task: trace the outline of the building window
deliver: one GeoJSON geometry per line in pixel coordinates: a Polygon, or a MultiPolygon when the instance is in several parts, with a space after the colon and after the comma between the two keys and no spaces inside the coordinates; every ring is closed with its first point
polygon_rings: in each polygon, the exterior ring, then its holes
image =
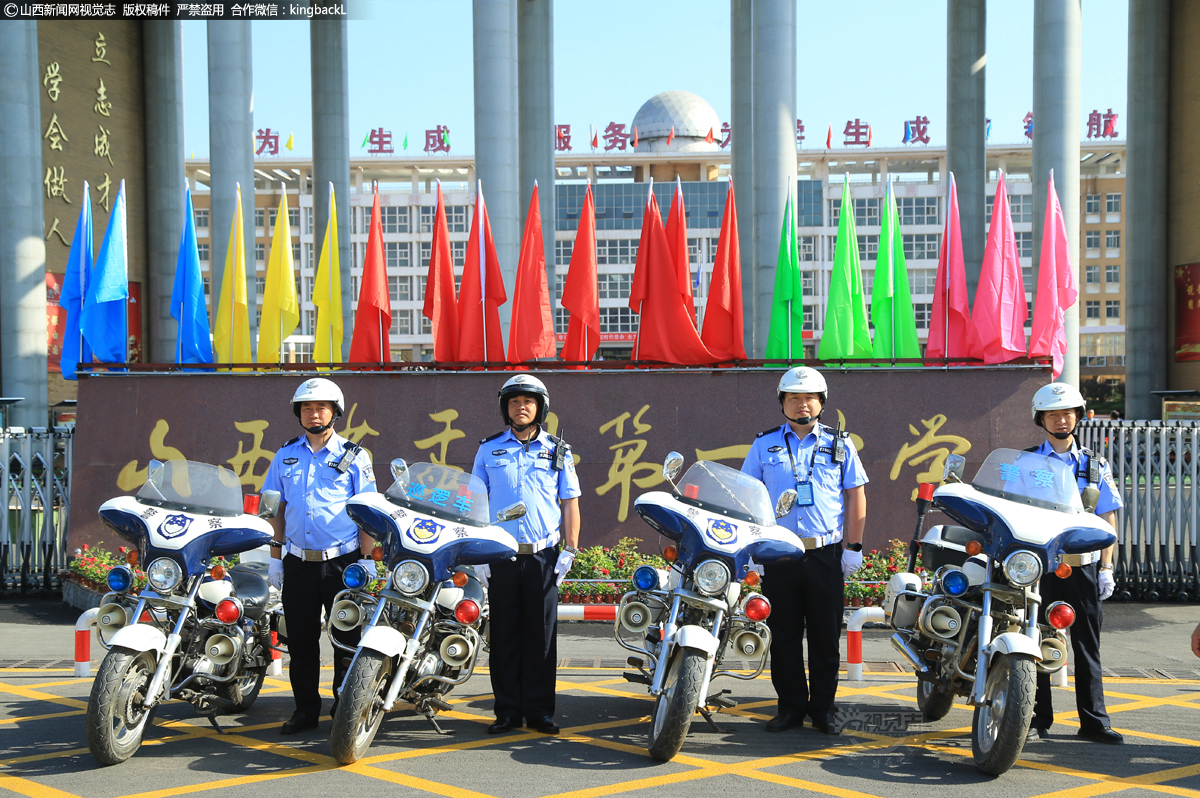
{"type": "Polygon", "coordinates": [[[1098,285],[1100,282],[1100,269],[1099,265],[1087,265],[1085,269],[1085,283],[1089,285],[1098,285]]]}
{"type": "Polygon", "coordinates": [[[406,301],[411,300],[411,276],[389,276],[388,280],[390,300],[393,302],[406,301]]]}
{"type": "Polygon", "coordinates": [[[902,236],[905,260],[937,260],[939,256],[940,234],[906,234],[902,236]]]}
{"type": "Polygon", "coordinates": [[[1090,230],[1085,232],[1085,249],[1099,249],[1101,244],[1101,235],[1099,230],[1090,230]]]}
{"type": "Polygon", "coordinates": [[[559,266],[565,266],[569,264],[573,251],[573,240],[555,240],[555,263],[559,266]]]}
{"type": "Polygon", "coordinates": [[[939,205],[937,197],[902,197],[897,199],[898,211],[901,225],[939,225],[939,205]]]}
{"type": "Polygon", "coordinates": [[[854,199],[855,217],[855,224],[860,227],[865,226],[880,226],[880,199],[872,198],[865,199],[854,199]]]}
{"type": "Polygon", "coordinates": [[[431,256],[431,242],[420,242],[419,247],[420,254],[419,263],[420,268],[426,269],[428,268],[431,256]]]}
{"type": "Polygon", "coordinates": [[[1100,214],[1101,195],[1097,194],[1087,194],[1085,200],[1085,213],[1090,214],[1100,214]]]}
{"type": "Polygon", "coordinates": [[[302,328],[305,332],[305,334],[315,334],[316,318],[316,309],[307,309],[303,311],[303,326],[302,328]]]}
{"type": "Polygon", "coordinates": [[[913,269],[908,271],[908,275],[910,284],[910,293],[913,295],[931,295],[935,293],[936,289],[936,283],[937,269],[913,269]]]}
{"type": "Polygon", "coordinates": [[[1106,196],[1106,213],[1121,213],[1121,193],[1108,193],[1106,196]]]}
{"type": "Polygon", "coordinates": [[[930,325],[930,320],[932,308],[932,303],[914,303],[913,306],[915,318],[915,325],[917,329],[928,329],[930,325]]]}
{"type": "Polygon", "coordinates": [[[410,246],[408,242],[383,242],[386,267],[390,269],[404,268],[410,266],[410,246]]]}
{"type": "Polygon", "coordinates": [[[300,208],[288,208],[288,217],[290,232],[294,235],[298,235],[300,228],[300,208]]]}
{"type": "Polygon", "coordinates": [[[1107,300],[1105,303],[1105,319],[1107,323],[1120,324],[1120,300],[1107,300]]]}
{"type": "Polygon", "coordinates": [[[689,265],[694,265],[700,263],[702,258],[702,239],[698,238],[687,238],[688,258],[689,265]]]}
{"type": "MultiPolygon", "coordinates": [[[[266,214],[265,209],[259,208],[254,209],[254,226],[257,228],[263,228],[265,225],[265,218],[266,214]]],[[[276,211],[272,208],[271,212],[272,226],[276,211]]]]}
{"type": "Polygon", "coordinates": [[[195,227],[207,229],[210,223],[210,213],[208,209],[197,209],[194,211],[195,223],[195,227]]]}
{"type": "Polygon", "coordinates": [[[463,267],[465,264],[467,241],[451,241],[450,246],[453,265],[457,267],[463,267]]]}
{"type": "Polygon", "coordinates": [[[425,298],[427,278],[426,276],[418,276],[417,281],[417,292],[416,301],[423,302],[425,298]]]}
{"type": "Polygon", "coordinates": [[[627,299],[630,295],[631,289],[632,275],[627,273],[598,274],[598,299],[627,299]]]}
{"type": "MultiPolygon", "coordinates": [[[[444,206],[447,222],[448,232],[468,232],[466,222],[467,206],[463,205],[444,206]]],[[[436,210],[436,206],[422,206],[420,214],[420,233],[431,233],[436,210]]]]}
{"type": "Polygon", "coordinates": [[[1100,301],[1085,301],[1085,319],[1090,320],[1099,320],[1100,316],[1100,301]]]}
{"type": "Polygon", "coordinates": [[[207,298],[211,295],[211,281],[209,277],[202,277],[203,283],[204,294],[207,298]]]}
{"type": "Polygon", "coordinates": [[[815,328],[815,309],[809,305],[803,307],[802,318],[803,318],[802,329],[804,331],[813,331],[815,328]]]}
{"type": "Polygon", "coordinates": [[[1105,282],[1111,285],[1120,283],[1120,270],[1121,268],[1119,264],[1107,264],[1105,268],[1105,282]]]}
{"type": "Polygon", "coordinates": [[[420,335],[432,335],[432,323],[430,319],[422,314],[420,317],[420,335]]]}
{"type": "Polygon", "coordinates": [[[636,333],[638,329],[638,317],[627,307],[600,307],[600,327],[602,333],[636,333]]]}
{"type": "Polygon", "coordinates": [[[559,308],[555,310],[554,325],[556,334],[567,334],[569,326],[569,312],[565,309],[559,308]]]}
{"type": "Polygon", "coordinates": [[[811,262],[817,260],[816,246],[817,236],[799,236],[798,241],[799,257],[802,262],[811,262]]]}
{"type": "Polygon", "coordinates": [[[829,201],[830,214],[830,226],[835,227],[839,225],[840,217],[840,209],[841,199],[834,199],[829,201]]]}
{"type": "Polygon", "coordinates": [[[875,260],[877,256],[878,244],[878,235],[861,235],[860,233],[857,237],[860,260],[875,260]]]}
{"type": "Polygon", "coordinates": [[[313,234],[315,208],[309,208],[304,211],[305,231],[309,235],[313,234]]]}
{"type": "Polygon", "coordinates": [[[813,271],[801,271],[802,292],[802,296],[815,296],[815,289],[816,273],[813,271]]]}
{"type": "Polygon", "coordinates": [[[410,233],[409,212],[409,207],[384,206],[380,208],[381,229],[383,233],[410,233]]]}
{"type": "Polygon", "coordinates": [[[210,259],[210,244],[197,244],[198,258],[202,265],[202,268],[207,268],[207,265],[210,259]]]}
{"type": "Polygon", "coordinates": [[[260,264],[265,262],[266,258],[266,248],[265,244],[255,244],[255,261],[260,264]]]}
{"type": "Polygon", "coordinates": [[[398,335],[412,335],[412,312],[409,310],[396,310],[391,313],[392,328],[391,333],[398,335]]]}
{"type": "Polygon", "coordinates": [[[265,277],[255,277],[255,288],[257,296],[263,296],[265,292],[265,277]]]}
{"type": "Polygon", "coordinates": [[[556,300],[561,301],[565,284],[566,275],[560,274],[555,274],[555,296],[556,300]]]}
{"type": "Polygon", "coordinates": [[[1106,249],[1120,249],[1120,230],[1107,230],[1105,234],[1106,249]]]}
{"type": "MultiPolygon", "coordinates": [[[[305,250],[307,258],[306,264],[310,267],[315,269],[316,265],[314,254],[314,243],[305,243],[305,250]]],[[[293,254],[293,264],[300,264],[301,250],[299,241],[292,244],[293,254]]]]}
{"type": "Polygon", "coordinates": [[[1015,238],[1019,257],[1024,258],[1031,258],[1033,247],[1033,232],[1015,232],[1015,238]]]}
{"type": "Polygon", "coordinates": [[[631,265],[636,263],[638,246],[639,242],[633,239],[602,239],[597,241],[597,262],[598,266],[631,265]]]}
{"type": "Polygon", "coordinates": [[[1033,199],[1031,195],[1017,195],[1009,194],[1010,212],[1014,224],[1023,223],[1031,223],[1033,220],[1033,199]]]}

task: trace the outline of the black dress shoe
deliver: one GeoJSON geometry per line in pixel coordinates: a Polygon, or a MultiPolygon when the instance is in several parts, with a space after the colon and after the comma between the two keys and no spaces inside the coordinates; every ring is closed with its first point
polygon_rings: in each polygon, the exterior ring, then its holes
{"type": "Polygon", "coordinates": [[[319,723],[318,719],[309,716],[300,711],[296,711],[291,718],[282,725],[279,732],[284,735],[291,735],[304,731],[317,728],[319,723]]]}
{"type": "Polygon", "coordinates": [[[541,718],[528,721],[527,726],[541,733],[551,735],[559,734],[560,728],[548,715],[541,718]]]}
{"type": "Polygon", "coordinates": [[[520,725],[520,718],[514,718],[500,717],[487,728],[488,734],[499,734],[511,731],[520,725]]]}
{"type": "Polygon", "coordinates": [[[1025,742],[1026,744],[1035,743],[1048,738],[1049,734],[1047,729],[1035,727],[1030,727],[1027,733],[1025,742]]]}
{"type": "Polygon", "coordinates": [[[1086,729],[1081,728],[1078,733],[1079,736],[1091,741],[1114,745],[1121,744],[1124,742],[1123,736],[1107,727],[1103,727],[1098,729],[1086,729]]]}
{"type": "Polygon", "coordinates": [[[791,709],[781,709],[776,716],[766,723],[765,729],[769,732],[781,732],[802,725],[804,720],[803,714],[791,709]]]}

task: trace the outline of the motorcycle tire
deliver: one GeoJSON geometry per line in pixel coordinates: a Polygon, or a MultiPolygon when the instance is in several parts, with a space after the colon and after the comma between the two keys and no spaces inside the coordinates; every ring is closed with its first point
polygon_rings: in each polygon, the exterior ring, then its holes
{"type": "Polygon", "coordinates": [[[940,720],[948,714],[954,702],[955,696],[930,679],[920,678],[917,684],[917,701],[918,707],[923,714],[923,722],[929,723],[940,720]]]}
{"type": "Polygon", "coordinates": [[[330,742],[333,755],[342,764],[352,764],[363,757],[369,748],[385,714],[382,706],[376,703],[386,692],[393,666],[392,658],[372,650],[361,650],[346,678],[333,719],[330,742]]]}
{"type": "Polygon", "coordinates": [[[706,654],[697,650],[684,648],[677,653],[670,666],[663,694],[658,697],[651,721],[649,752],[652,757],[660,761],[670,761],[680,750],[688,732],[700,698],[700,693],[708,659],[706,654]]]}
{"type": "Polygon", "coordinates": [[[266,665],[244,670],[242,674],[228,685],[229,697],[233,703],[228,710],[229,715],[247,712],[255,702],[264,683],[266,674],[266,665]]]}
{"type": "Polygon", "coordinates": [[[139,652],[116,646],[105,657],[94,680],[86,711],[86,737],[89,750],[97,761],[106,766],[124,762],[134,754],[141,745],[145,729],[153,717],[156,706],[147,710],[138,705],[145,699],[142,692],[148,687],[156,668],[153,652],[139,652]]]}
{"type": "Polygon", "coordinates": [[[1031,656],[1017,654],[995,654],[988,670],[983,704],[975,708],[972,729],[972,745],[974,761],[979,771],[992,776],[999,776],[1011,768],[1022,750],[1033,714],[1036,686],[1036,666],[1031,656]]]}

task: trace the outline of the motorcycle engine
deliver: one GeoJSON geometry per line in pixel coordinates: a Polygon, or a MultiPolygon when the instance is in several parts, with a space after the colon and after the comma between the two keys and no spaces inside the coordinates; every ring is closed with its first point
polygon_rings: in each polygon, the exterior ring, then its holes
{"type": "Polygon", "coordinates": [[[442,662],[437,653],[431,652],[425,655],[420,661],[416,668],[417,678],[438,674],[441,668],[442,662]]]}

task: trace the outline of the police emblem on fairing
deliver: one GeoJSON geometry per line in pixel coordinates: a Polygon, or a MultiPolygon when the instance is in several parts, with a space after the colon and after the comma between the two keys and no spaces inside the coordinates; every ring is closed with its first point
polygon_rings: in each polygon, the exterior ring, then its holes
{"type": "Polygon", "coordinates": [[[737,533],[737,526],[731,522],[724,519],[713,518],[709,520],[708,526],[706,530],[708,537],[720,544],[727,544],[732,542],[736,539],[737,533]]]}
{"type": "Polygon", "coordinates": [[[416,519],[406,533],[411,539],[418,543],[425,544],[433,542],[437,539],[444,526],[430,519],[416,519]]]}
{"type": "Polygon", "coordinates": [[[169,539],[177,537],[186,533],[193,519],[189,516],[185,514],[168,514],[158,527],[159,534],[163,537],[169,539]]]}

